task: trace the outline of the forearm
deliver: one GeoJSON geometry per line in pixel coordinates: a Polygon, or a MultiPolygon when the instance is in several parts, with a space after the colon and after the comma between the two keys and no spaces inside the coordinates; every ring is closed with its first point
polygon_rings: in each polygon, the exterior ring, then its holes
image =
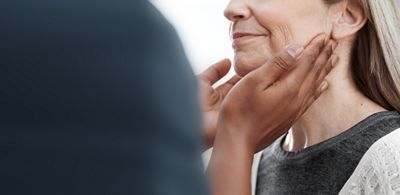
{"type": "Polygon", "coordinates": [[[249,148],[247,144],[242,141],[236,140],[232,138],[235,136],[231,136],[221,133],[217,135],[217,137],[215,141],[214,148],[209,167],[208,171],[212,182],[212,189],[213,195],[251,195],[251,171],[253,159],[253,149],[249,148]]]}

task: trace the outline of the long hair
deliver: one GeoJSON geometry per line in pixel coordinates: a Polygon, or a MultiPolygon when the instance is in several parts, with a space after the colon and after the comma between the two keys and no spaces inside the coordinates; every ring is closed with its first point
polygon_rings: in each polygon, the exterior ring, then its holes
{"type": "MultiPolygon", "coordinates": [[[[365,14],[368,16],[368,21],[365,25],[359,32],[352,51],[352,74],[358,87],[362,92],[366,96],[383,107],[389,110],[395,110],[400,111],[400,18],[399,14],[400,10],[397,0],[359,0],[364,7],[365,14]]],[[[342,0],[323,0],[328,4],[334,4],[342,0]]]]}

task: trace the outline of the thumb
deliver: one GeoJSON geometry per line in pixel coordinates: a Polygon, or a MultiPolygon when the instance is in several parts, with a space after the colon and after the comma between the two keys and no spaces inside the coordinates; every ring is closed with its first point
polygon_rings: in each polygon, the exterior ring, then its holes
{"type": "Polygon", "coordinates": [[[198,76],[201,79],[210,85],[212,85],[214,84],[228,73],[231,67],[231,61],[228,59],[224,59],[220,61],[211,66],[198,76]]]}
{"type": "Polygon", "coordinates": [[[280,52],[270,60],[264,65],[254,71],[254,75],[256,78],[258,80],[266,85],[265,87],[267,87],[276,82],[281,76],[283,74],[291,69],[295,64],[297,60],[304,50],[305,49],[301,46],[297,45],[291,45],[288,47],[280,52]]]}

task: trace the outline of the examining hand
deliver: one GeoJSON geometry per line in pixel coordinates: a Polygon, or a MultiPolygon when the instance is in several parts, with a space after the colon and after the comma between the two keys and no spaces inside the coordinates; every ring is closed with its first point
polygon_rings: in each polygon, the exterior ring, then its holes
{"type": "Polygon", "coordinates": [[[240,80],[240,76],[234,76],[229,80],[220,86],[216,88],[213,87],[213,85],[225,76],[229,71],[231,67],[231,63],[228,59],[224,59],[208,68],[208,69],[198,76],[200,85],[200,92],[202,104],[203,120],[203,131],[205,142],[205,148],[212,147],[214,140],[216,132],[217,123],[222,103],[225,97],[233,86],[240,80]]]}
{"type": "Polygon", "coordinates": [[[212,180],[214,195],[249,195],[251,191],[251,169],[254,153],[264,149],[289,130],[294,123],[323,92],[328,88],[328,84],[324,79],[338,61],[338,57],[332,53],[338,45],[330,39],[325,45],[325,36],[319,35],[305,48],[293,45],[284,50],[264,65],[242,78],[230,91],[224,100],[219,118],[213,152],[209,167],[209,172],[212,180]]]}
{"type": "Polygon", "coordinates": [[[239,82],[231,91],[224,100],[219,121],[218,131],[221,131],[221,135],[227,135],[232,137],[240,143],[245,144],[250,147],[253,152],[257,152],[268,146],[276,139],[289,130],[293,124],[321,94],[328,87],[328,83],[324,80],[338,59],[332,55],[337,43],[331,40],[325,45],[325,40],[324,36],[318,36],[305,48],[298,46],[291,46],[280,53],[266,64],[250,73],[239,82]]]}

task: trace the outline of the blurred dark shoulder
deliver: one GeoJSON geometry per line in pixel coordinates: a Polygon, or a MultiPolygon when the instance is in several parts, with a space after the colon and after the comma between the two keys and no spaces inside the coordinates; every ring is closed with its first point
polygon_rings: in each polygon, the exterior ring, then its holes
{"type": "Polygon", "coordinates": [[[0,194],[155,194],[172,195],[202,193],[205,189],[199,152],[200,142],[196,82],[175,30],[149,2],[140,0],[0,0],[0,120],[0,180],[2,184],[0,194]]]}
{"type": "MultiPolygon", "coordinates": [[[[25,120],[40,121],[40,116],[45,116],[43,120],[48,121],[49,117],[55,120],[65,120],[65,114],[57,118],[61,110],[70,111],[71,117],[78,119],[80,113],[90,112],[99,107],[112,104],[114,109],[126,109],[133,106],[144,106],[142,100],[148,96],[154,97],[152,90],[158,91],[164,86],[154,86],[150,88],[152,84],[161,85],[176,82],[175,90],[182,87],[195,93],[193,74],[174,29],[152,4],[144,0],[119,0],[115,1],[103,0],[40,0],[36,1],[20,0],[2,0],[0,4],[0,22],[2,30],[0,32],[0,70],[2,100],[0,104],[4,115],[2,119],[7,122],[18,121],[25,115],[25,120]]],[[[91,114],[98,115],[108,115],[97,110],[91,114]]],[[[188,95],[188,91],[182,93],[188,95]]],[[[124,117],[118,116],[119,120],[124,117]]]]}

